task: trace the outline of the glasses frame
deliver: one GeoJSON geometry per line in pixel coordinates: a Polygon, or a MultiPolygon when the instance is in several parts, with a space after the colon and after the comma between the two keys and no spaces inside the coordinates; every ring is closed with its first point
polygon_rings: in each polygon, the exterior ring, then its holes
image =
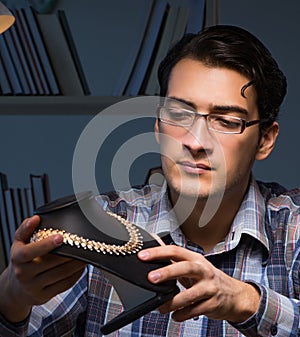
{"type": "Polygon", "coordinates": [[[242,134],[245,130],[247,128],[251,126],[263,123],[269,121],[266,119],[262,119],[252,120],[248,121],[242,118],[234,116],[229,115],[215,114],[204,114],[194,111],[182,108],[173,108],[162,106],[158,106],[157,111],[157,116],[160,121],[166,124],[181,127],[189,127],[193,126],[197,118],[203,117],[206,121],[206,124],[209,130],[211,130],[215,132],[226,134],[242,134]],[[220,116],[222,117],[227,116],[237,121],[241,122],[241,124],[240,131],[233,131],[235,132],[227,131],[229,132],[217,130],[211,127],[208,118],[214,116],[220,116]],[[193,117],[192,122],[188,124],[182,124],[182,125],[171,121],[163,119],[161,116],[161,110],[163,109],[177,109],[189,113],[194,116],[193,117]]]}

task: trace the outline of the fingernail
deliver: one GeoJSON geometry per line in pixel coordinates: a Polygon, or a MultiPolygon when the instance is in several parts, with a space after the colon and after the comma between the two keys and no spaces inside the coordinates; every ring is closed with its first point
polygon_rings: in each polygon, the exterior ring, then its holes
{"type": "Polygon", "coordinates": [[[155,282],[159,281],[159,280],[161,276],[159,272],[155,271],[151,272],[150,271],[149,277],[151,281],[155,282]]]}
{"type": "Polygon", "coordinates": [[[149,252],[145,251],[141,251],[138,253],[138,257],[142,259],[146,259],[150,256],[149,252]]]}
{"type": "Polygon", "coordinates": [[[60,235],[55,235],[53,239],[55,244],[57,245],[61,245],[63,241],[63,237],[60,235]]]}

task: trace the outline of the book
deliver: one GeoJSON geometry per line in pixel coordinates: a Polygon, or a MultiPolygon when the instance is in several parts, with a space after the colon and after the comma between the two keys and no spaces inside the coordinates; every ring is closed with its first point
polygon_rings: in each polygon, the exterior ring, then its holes
{"type": "MultiPolygon", "coordinates": [[[[33,95],[37,95],[37,90],[33,76],[31,72],[29,64],[23,48],[23,46],[18,33],[15,25],[14,25],[4,33],[8,35],[6,36],[11,36],[12,40],[12,42],[15,48],[19,58],[21,65],[22,68],[24,72],[24,79],[24,81],[26,77],[26,82],[28,83],[29,89],[29,94],[33,95]]],[[[24,90],[25,86],[23,87],[24,93],[28,91],[24,90]]],[[[23,78],[21,75],[20,76],[20,78],[23,78]]]]}
{"type": "Polygon", "coordinates": [[[15,69],[16,72],[22,88],[22,95],[29,95],[32,93],[31,89],[29,85],[27,76],[23,67],[23,64],[15,42],[13,38],[12,31],[12,27],[3,33],[4,40],[6,41],[6,43],[7,47],[11,56],[12,62],[14,63],[15,69]]]}
{"type": "Polygon", "coordinates": [[[117,81],[113,91],[113,96],[120,96],[124,94],[125,90],[135,63],[138,56],[138,53],[144,37],[149,20],[151,11],[152,5],[153,4],[151,0],[140,0],[139,7],[135,9],[136,11],[134,15],[136,19],[135,22],[136,28],[132,34],[135,34],[134,41],[134,47],[129,50],[126,57],[123,61],[123,67],[118,80],[117,81]]]}
{"type": "Polygon", "coordinates": [[[0,229],[0,273],[4,270],[7,265],[5,249],[4,247],[5,243],[2,235],[2,231],[0,229]]]}
{"type": "Polygon", "coordinates": [[[205,10],[205,0],[189,0],[189,16],[187,24],[186,33],[197,33],[202,29],[204,24],[205,10]]]}
{"type": "Polygon", "coordinates": [[[0,56],[0,72],[1,74],[0,79],[0,83],[1,95],[11,95],[12,93],[12,91],[9,80],[7,75],[6,70],[2,61],[2,59],[0,56]]]}
{"type": "Polygon", "coordinates": [[[108,1],[93,1],[87,6],[82,6],[81,11],[66,11],[70,28],[72,32],[84,72],[92,95],[99,96],[112,96],[120,79],[120,74],[122,74],[127,63],[128,58],[133,49],[140,48],[136,41],[139,18],[143,9],[145,4],[144,0],[128,0],[124,1],[116,0],[108,1]],[[84,22],[84,29],[82,29],[82,22],[84,22]]]}
{"type": "Polygon", "coordinates": [[[57,82],[52,66],[50,62],[49,57],[42,38],[36,18],[36,13],[31,6],[27,7],[21,9],[23,12],[28,24],[29,29],[31,33],[37,54],[40,60],[41,66],[44,72],[46,80],[50,89],[52,95],[60,95],[60,89],[57,82]]]}
{"type": "Polygon", "coordinates": [[[149,77],[147,78],[147,82],[145,87],[144,94],[149,95],[156,95],[158,90],[158,85],[159,87],[157,76],[157,71],[160,63],[167,53],[171,44],[174,30],[175,31],[178,8],[177,6],[169,6],[167,9],[167,17],[163,29],[161,37],[157,51],[155,55],[154,61],[152,66],[149,70],[149,77]]]}
{"type": "MultiPolygon", "coordinates": [[[[172,37],[168,47],[165,51],[161,52],[163,53],[160,60],[159,61],[158,66],[160,65],[159,64],[162,59],[166,54],[171,47],[182,38],[185,33],[186,29],[189,12],[189,8],[185,6],[181,5],[181,6],[177,7],[176,14],[176,21],[173,33],[171,33],[172,37]]],[[[158,67],[156,69],[156,74],[155,85],[152,90],[153,90],[154,94],[159,94],[160,89],[157,77],[157,73],[158,67]]],[[[174,9],[174,16],[175,14],[175,7],[174,9]]]]}
{"type": "Polygon", "coordinates": [[[17,192],[19,200],[20,206],[20,214],[22,222],[25,218],[27,218],[31,216],[29,210],[26,193],[26,188],[17,188],[17,192]]]}
{"type": "Polygon", "coordinates": [[[83,90],[85,95],[90,95],[90,90],[86,79],[76,47],[66,15],[64,10],[58,10],[57,13],[59,19],[66,38],[67,43],[71,52],[75,66],[79,76],[83,90]]]}
{"type": "Polygon", "coordinates": [[[175,28],[173,34],[173,35],[170,46],[171,47],[175,44],[182,38],[186,31],[188,20],[190,12],[189,7],[181,5],[181,6],[178,7],[177,11],[177,15],[175,28]]]}
{"type": "Polygon", "coordinates": [[[22,43],[23,49],[25,53],[28,64],[37,89],[37,93],[40,95],[49,95],[50,91],[39,60],[37,55],[32,37],[28,28],[27,22],[23,12],[22,12],[21,8],[13,10],[13,12],[16,18],[15,24],[22,43]]]}
{"type": "Polygon", "coordinates": [[[60,88],[63,95],[74,96],[84,96],[85,94],[71,53],[59,20],[56,14],[37,14],[36,16],[40,29],[43,38],[60,88]]]}
{"type": "Polygon", "coordinates": [[[34,210],[41,206],[50,201],[49,187],[48,176],[47,174],[36,175],[34,174],[30,174],[30,186],[32,191],[33,203],[33,208],[34,210]]]}
{"type": "Polygon", "coordinates": [[[28,215],[26,216],[31,217],[34,213],[33,196],[32,189],[29,187],[25,187],[24,190],[26,205],[27,213],[28,215]]]}
{"type": "Polygon", "coordinates": [[[23,92],[18,75],[16,71],[16,69],[9,51],[5,40],[3,35],[1,33],[0,36],[0,54],[2,61],[4,69],[5,68],[8,79],[10,83],[11,90],[13,95],[19,95],[23,93],[23,92]]]}
{"type": "Polygon", "coordinates": [[[12,190],[9,188],[5,190],[4,189],[5,208],[7,216],[7,225],[9,230],[10,240],[9,245],[11,245],[14,239],[16,228],[17,230],[16,217],[15,219],[14,206],[12,196],[12,190]]]}
{"type": "Polygon", "coordinates": [[[8,263],[10,252],[11,241],[7,217],[5,200],[4,195],[4,191],[8,189],[8,183],[6,174],[2,173],[0,173],[0,220],[1,230],[3,241],[3,247],[5,256],[5,260],[7,264],[8,263]]]}
{"type": "Polygon", "coordinates": [[[22,214],[21,204],[19,195],[18,188],[10,188],[12,201],[13,207],[14,216],[15,220],[15,228],[17,229],[23,220],[24,220],[22,214]]]}
{"type": "Polygon", "coordinates": [[[140,50],[135,64],[128,82],[127,86],[125,90],[125,95],[131,96],[135,96],[139,94],[140,90],[146,74],[151,58],[158,36],[161,26],[167,5],[167,2],[164,0],[159,1],[155,1],[151,11],[150,18],[140,50]]]}

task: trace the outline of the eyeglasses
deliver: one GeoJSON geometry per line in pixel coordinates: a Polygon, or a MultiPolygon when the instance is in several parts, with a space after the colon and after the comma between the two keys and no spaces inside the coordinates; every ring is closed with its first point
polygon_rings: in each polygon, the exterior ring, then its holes
{"type": "Polygon", "coordinates": [[[183,108],[167,107],[163,106],[159,106],[157,111],[159,120],[164,123],[171,125],[182,127],[190,127],[194,124],[195,120],[201,117],[205,118],[208,128],[209,129],[216,132],[228,134],[241,134],[246,128],[267,121],[265,120],[257,120],[247,121],[243,119],[238,117],[220,114],[203,114],[193,111],[187,110],[183,108]]]}

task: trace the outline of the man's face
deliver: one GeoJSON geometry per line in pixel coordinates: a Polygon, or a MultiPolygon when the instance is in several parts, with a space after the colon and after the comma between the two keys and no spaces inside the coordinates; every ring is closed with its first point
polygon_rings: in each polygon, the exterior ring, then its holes
{"type": "MultiPolygon", "coordinates": [[[[202,198],[206,199],[210,196],[225,192],[225,196],[233,197],[238,194],[245,192],[259,145],[259,126],[256,125],[246,128],[242,134],[224,134],[207,129],[206,118],[200,117],[188,128],[171,125],[157,121],[155,126],[156,136],[161,148],[163,170],[170,189],[173,202],[180,194],[185,197],[202,198]]],[[[173,69],[169,81],[167,96],[182,102],[182,106],[186,109],[192,110],[202,114],[225,114],[242,118],[247,121],[259,119],[256,103],[256,96],[253,85],[246,89],[244,98],[241,94],[242,87],[249,82],[247,78],[235,71],[224,68],[218,68],[208,67],[197,61],[189,59],[182,59],[173,69]]]]}

